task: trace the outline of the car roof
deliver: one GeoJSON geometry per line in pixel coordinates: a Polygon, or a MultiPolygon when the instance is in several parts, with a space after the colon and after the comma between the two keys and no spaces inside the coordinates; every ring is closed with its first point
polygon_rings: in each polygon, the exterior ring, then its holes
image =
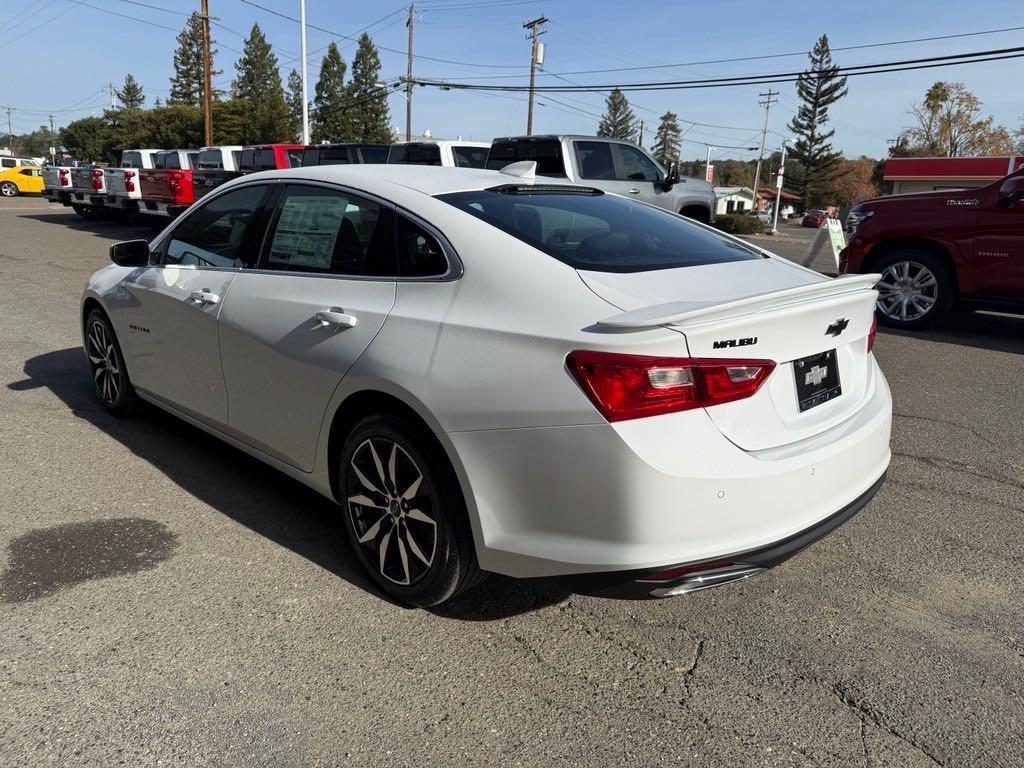
{"type": "MultiPolygon", "coordinates": [[[[233,185],[247,181],[278,179],[300,179],[326,182],[355,187],[387,198],[389,189],[401,187],[431,196],[454,192],[481,190],[504,184],[515,184],[521,186],[552,183],[552,179],[544,177],[533,180],[516,177],[492,170],[396,164],[353,164],[305,167],[266,171],[248,175],[229,183],[233,185]]],[[[569,186],[568,182],[558,182],[559,186],[569,186]]]]}

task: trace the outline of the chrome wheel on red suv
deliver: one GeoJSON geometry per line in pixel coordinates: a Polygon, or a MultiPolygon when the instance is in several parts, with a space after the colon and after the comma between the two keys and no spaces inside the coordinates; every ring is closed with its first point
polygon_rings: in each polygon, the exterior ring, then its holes
{"type": "Polygon", "coordinates": [[[883,275],[876,286],[878,293],[877,308],[881,322],[893,327],[915,328],[933,324],[948,312],[952,304],[954,288],[953,281],[944,265],[931,254],[923,251],[902,250],[894,252],[880,260],[873,269],[883,275]]]}

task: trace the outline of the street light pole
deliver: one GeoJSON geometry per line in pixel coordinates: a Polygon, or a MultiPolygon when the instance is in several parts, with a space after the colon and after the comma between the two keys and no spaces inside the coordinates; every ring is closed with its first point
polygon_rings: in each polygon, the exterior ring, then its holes
{"type": "Polygon", "coordinates": [[[784,176],[784,168],[786,157],[787,141],[785,138],[782,142],[781,155],[781,159],[776,182],[777,188],[775,206],[773,214],[773,224],[771,232],[773,235],[777,234],[777,226],[779,211],[781,203],[781,194],[784,176]]]}
{"type": "Polygon", "coordinates": [[[309,112],[308,108],[307,61],[306,11],[305,0],[300,0],[300,39],[301,75],[302,121],[302,142],[306,145],[310,145],[309,112]]]}

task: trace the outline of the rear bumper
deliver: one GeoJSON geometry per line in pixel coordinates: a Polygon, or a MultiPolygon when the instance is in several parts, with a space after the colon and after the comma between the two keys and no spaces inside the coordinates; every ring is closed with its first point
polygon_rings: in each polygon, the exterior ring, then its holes
{"type": "Polygon", "coordinates": [[[866,506],[881,488],[886,478],[884,473],[865,492],[830,516],[789,537],[759,548],[717,557],[712,561],[707,560],[693,563],[681,563],[663,568],[611,573],[581,574],[562,578],[558,580],[573,591],[597,596],[624,599],[642,599],[650,597],[670,597],[746,579],[779,565],[829,534],[852,518],[866,506]],[[657,573],[686,568],[688,573],[671,578],[652,579],[657,573]],[[699,568],[703,563],[708,569],[699,568]]]}
{"type": "Polygon", "coordinates": [[[610,574],[610,583],[632,580],[631,573],[663,571],[678,565],[726,559],[738,553],[763,552],[813,529],[870,494],[889,466],[892,402],[885,379],[876,368],[870,395],[855,415],[826,431],[796,443],[760,451],[744,451],[724,437],[703,409],[611,424],[445,433],[441,435],[464,488],[481,568],[520,578],[610,574]]]}
{"type": "Polygon", "coordinates": [[[51,202],[66,205],[70,205],[70,194],[65,191],[52,188],[46,188],[43,192],[44,197],[51,202]]]}
{"type": "Polygon", "coordinates": [[[121,195],[108,194],[104,197],[106,206],[115,209],[127,212],[137,212],[139,208],[138,200],[121,195]]]}

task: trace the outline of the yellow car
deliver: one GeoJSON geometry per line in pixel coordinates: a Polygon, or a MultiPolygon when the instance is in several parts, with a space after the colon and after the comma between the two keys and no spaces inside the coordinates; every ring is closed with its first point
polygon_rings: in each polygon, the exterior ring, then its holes
{"type": "Polygon", "coordinates": [[[22,166],[0,171],[0,196],[11,197],[27,193],[42,194],[44,187],[42,171],[39,167],[27,166],[22,166]]]}

